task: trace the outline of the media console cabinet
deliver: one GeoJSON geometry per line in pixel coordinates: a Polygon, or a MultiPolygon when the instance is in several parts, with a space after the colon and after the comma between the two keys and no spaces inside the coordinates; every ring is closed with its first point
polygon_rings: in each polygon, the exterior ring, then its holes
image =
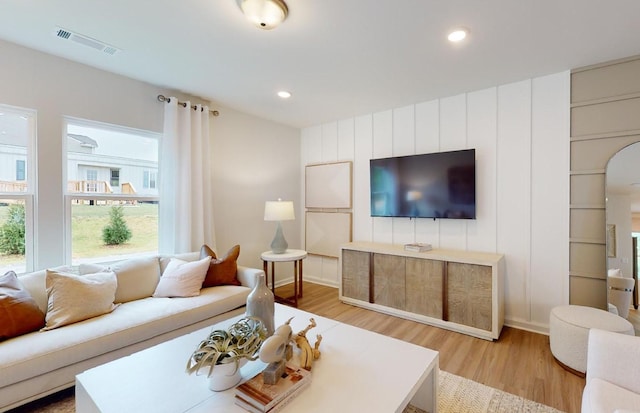
{"type": "Polygon", "coordinates": [[[352,242],[341,246],[339,299],[346,303],[489,340],[498,339],[504,323],[504,257],[500,254],[438,249],[425,252],[405,251],[403,246],[368,242],[352,242]]]}

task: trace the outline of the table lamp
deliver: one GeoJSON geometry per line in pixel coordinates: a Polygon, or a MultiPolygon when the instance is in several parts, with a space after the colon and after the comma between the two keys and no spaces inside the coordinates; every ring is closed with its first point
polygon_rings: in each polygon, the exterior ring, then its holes
{"type": "Polygon", "coordinates": [[[275,235],[270,245],[273,253],[278,254],[285,253],[287,249],[288,245],[284,237],[281,224],[281,221],[290,220],[295,220],[293,201],[283,201],[279,198],[278,201],[266,201],[265,205],[264,220],[267,221],[277,221],[277,227],[275,235]]]}

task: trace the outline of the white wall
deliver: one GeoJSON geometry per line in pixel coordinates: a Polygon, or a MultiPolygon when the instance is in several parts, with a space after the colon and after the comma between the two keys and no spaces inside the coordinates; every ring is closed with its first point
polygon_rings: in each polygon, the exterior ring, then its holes
{"type": "MultiPolygon", "coordinates": [[[[349,160],[354,162],[353,240],[399,244],[417,241],[432,243],[434,247],[503,253],[506,259],[505,300],[506,324],[546,333],[551,307],[568,303],[568,202],[569,138],[569,71],[542,77],[315,126],[302,129],[301,168],[310,163],[349,160]],[[475,148],[477,160],[477,219],[472,221],[393,218],[371,218],[369,210],[369,159],[374,158],[468,148],[475,148]]],[[[311,256],[306,260],[305,278],[329,285],[338,285],[338,260],[311,256]]]]}
{"type": "MultiPolygon", "coordinates": [[[[212,171],[213,175],[216,240],[220,250],[225,250],[236,244],[241,245],[240,262],[251,267],[262,268],[260,253],[270,249],[270,244],[276,229],[276,222],[264,222],[264,206],[266,200],[294,200],[296,220],[282,222],[284,234],[290,249],[302,249],[299,234],[299,227],[303,214],[297,201],[300,197],[300,147],[299,130],[254,117],[225,107],[220,117],[213,122],[213,142],[212,171]]],[[[276,278],[292,280],[293,264],[281,264],[276,267],[276,278]]]]}
{"type": "MultiPolygon", "coordinates": [[[[156,100],[157,95],[173,96],[196,103],[207,103],[198,98],[93,68],[0,40],[0,54],[2,61],[0,68],[0,103],[37,110],[37,149],[39,161],[37,167],[37,196],[35,268],[42,268],[62,264],[65,258],[63,188],[63,155],[64,116],[73,117],[162,133],[164,105],[156,100]]],[[[221,113],[219,117],[211,119],[212,154],[212,171],[216,185],[215,198],[215,215],[218,250],[226,250],[236,242],[241,244],[240,264],[260,266],[259,252],[267,249],[272,236],[270,225],[261,220],[266,195],[282,194],[296,200],[299,196],[299,131],[214,105],[221,113]],[[251,177],[239,189],[233,177],[251,177]],[[279,170],[277,174],[265,173],[275,169],[279,170]]],[[[299,243],[294,231],[290,231],[293,243],[299,243]]]]}

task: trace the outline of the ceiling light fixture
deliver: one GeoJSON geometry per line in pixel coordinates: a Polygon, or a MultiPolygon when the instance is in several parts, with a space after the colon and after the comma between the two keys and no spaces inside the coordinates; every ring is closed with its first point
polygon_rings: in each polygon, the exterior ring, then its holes
{"type": "Polygon", "coordinates": [[[459,28],[449,33],[448,37],[447,37],[449,41],[454,42],[459,42],[465,39],[468,34],[468,29],[459,28]]]}
{"type": "Polygon", "coordinates": [[[240,7],[247,18],[259,28],[267,30],[273,29],[285,20],[288,14],[288,8],[286,4],[283,0],[237,0],[240,7]]]}
{"type": "Polygon", "coordinates": [[[291,97],[291,93],[287,91],[281,91],[277,92],[277,94],[280,98],[287,99],[291,97]]]}

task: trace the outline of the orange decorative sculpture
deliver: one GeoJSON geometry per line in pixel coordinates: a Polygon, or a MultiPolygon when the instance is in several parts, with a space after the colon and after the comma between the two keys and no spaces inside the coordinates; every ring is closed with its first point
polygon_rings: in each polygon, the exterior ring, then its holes
{"type": "Polygon", "coordinates": [[[310,323],[305,329],[297,333],[294,339],[298,348],[301,350],[300,359],[300,366],[307,370],[311,370],[313,361],[314,360],[319,358],[321,354],[319,347],[322,340],[322,335],[316,335],[316,340],[313,349],[305,335],[308,331],[316,326],[315,320],[311,317],[310,323]]]}

